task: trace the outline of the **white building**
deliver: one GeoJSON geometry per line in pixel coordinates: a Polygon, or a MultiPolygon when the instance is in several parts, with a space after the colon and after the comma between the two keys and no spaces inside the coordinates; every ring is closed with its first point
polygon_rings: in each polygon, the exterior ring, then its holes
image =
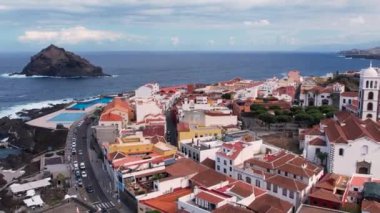
{"type": "Polygon", "coordinates": [[[255,99],[257,98],[259,93],[260,87],[263,83],[264,82],[256,82],[258,83],[253,83],[252,86],[245,88],[240,89],[236,91],[235,92],[234,99],[244,100],[249,99],[255,99]]]}
{"type": "Polygon", "coordinates": [[[186,156],[198,162],[202,162],[206,159],[208,158],[212,160],[215,160],[216,154],[224,142],[219,140],[209,139],[202,139],[200,138],[198,139],[186,141],[181,141],[181,152],[186,156]]]}
{"type": "Polygon", "coordinates": [[[263,154],[257,155],[241,164],[233,167],[234,179],[242,180],[252,185],[268,190],[269,194],[286,201],[290,202],[297,209],[306,198],[313,185],[323,176],[323,168],[309,162],[303,158],[292,153],[289,153],[283,150],[276,152],[276,148],[264,145],[261,149],[263,154]],[[269,154],[273,151],[277,153],[269,154]]]}
{"type": "Polygon", "coordinates": [[[380,77],[378,72],[378,68],[373,68],[372,65],[369,68],[361,70],[360,74],[359,97],[359,117],[363,120],[369,118],[375,121],[377,121],[379,117],[378,109],[379,105],[379,97],[380,81],[380,77]]]}
{"type": "Polygon", "coordinates": [[[136,122],[140,122],[145,120],[144,119],[147,115],[152,114],[154,115],[163,113],[163,109],[159,102],[156,100],[152,98],[148,98],[150,99],[140,99],[136,100],[136,122]]]}
{"type": "Polygon", "coordinates": [[[380,156],[380,125],[376,122],[370,119],[362,121],[349,112],[345,112],[343,111],[336,114],[334,118],[326,120],[320,123],[319,127],[320,135],[314,134],[309,141],[305,139],[305,155],[307,158],[316,162],[317,158],[313,157],[318,152],[326,152],[328,156],[326,160],[328,172],[336,173],[342,175],[350,176],[355,173],[364,174],[370,174],[376,177],[380,177],[380,164],[377,157],[380,156]],[[317,146],[313,143],[316,141],[315,137],[319,141],[317,146]],[[316,151],[318,147],[320,151],[316,151]]]}
{"type": "Polygon", "coordinates": [[[135,97],[138,98],[149,98],[153,96],[155,94],[159,92],[159,84],[157,83],[150,83],[139,87],[139,88],[135,90],[135,97]]]}
{"type": "Polygon", "coordinates": [[[233,173],[233,166],[235,166],[243,163],[244,161],[253,157],[255,153],[260,153],[260,148],[262,144],[262,140],[260,139],[250,142],[241,142],[241,141],[225,143],[222,146],[216,154],[216,162],[215,160],[216,171],[226,175],[232,177],[233,173]]]}
{"type": "Polygon", "coordinates": [[[334,84],[326,86],[327,87],[316,86],[310,89],[301,89],[300,100],[301,104],[305,107],[310,106],[315,106],[332,105],[333,103],[332,95],[335,94],[340,94],[344,92],[345,88],[346,87],[342,84],[338,83],[334,83],[334,84]]]}

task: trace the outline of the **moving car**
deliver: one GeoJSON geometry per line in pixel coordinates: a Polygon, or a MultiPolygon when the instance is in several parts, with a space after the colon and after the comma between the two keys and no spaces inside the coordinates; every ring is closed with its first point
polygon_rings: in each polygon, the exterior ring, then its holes
{"type": "Polygon", "coordinates": [[[83,162],[81,162],[79,166],[81,170],[82,168],[84,171],[85,167],[85,163],[83,162]]]}
{"type": "Polygon", "coordinates": [[[83,172],[81,173],[83,178],[87,177],[87,173],[85,171],[81,171],[83,172]]]}

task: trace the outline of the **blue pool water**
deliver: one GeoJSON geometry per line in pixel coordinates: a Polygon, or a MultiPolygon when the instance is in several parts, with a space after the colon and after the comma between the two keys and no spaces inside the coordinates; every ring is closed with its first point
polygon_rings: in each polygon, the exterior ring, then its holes
{"type": "Polygon", "coordinates": [[[49,120],[49,121],[58,122],[75,122],[75,121],[80,119],[85,113],[62,113],[50,119],[49,120]]]}
{"type": "Polygon", "coordinates": [[[5,158],[9,155],[17,155],[21,153],[21,150],[9,148],[4,149],[6,148],[2,149],[0,149],[0,159],[4,159],[5,158]]]}
{"type": "Polygon", "coordinates": [[[113,98],[114,97],[102,97],[104,98],[100,98],[88,101],[79,102],[75,104],[69,108],[67,109],[74,110],[84,110],[89,107],[95,104],[101,103],[105,104],[111,102],[113,98]]]}

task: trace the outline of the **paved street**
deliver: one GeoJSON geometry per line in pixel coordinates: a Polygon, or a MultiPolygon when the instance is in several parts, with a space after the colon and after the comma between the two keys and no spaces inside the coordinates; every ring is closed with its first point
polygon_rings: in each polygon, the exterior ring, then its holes
{"type": "MultiPolygon", "coordinates": [[[[111,183],[108,177],[102,169],[102,165],[96,154],[90,147],[90,138],[86,135],[91,132],[91,127],[90,123],[86,121],[81,125],[76,126],[72,133],[68,135],[69,145],[70,147],[72,142],[71,142],[73,137],[77,138],[76,141],[76,154],[69,157],[71,162],[70,166],[74,169],[73,162],[77,161],[79,165],[82,161],[85,165],[84,171],[86,171],[88,177],[82,177],[83,183],[83,187],[76,186],[72,187],[71,191],[75,189],[74,193],[79,193],[80,197],[84,200],[92,204],[99,209],[103,211],[115,213],[118,212],[132,212],[125,208],[121,211],[119,211],[119,206],[121,206],[113,196],[113,192],[111,189],[111,183]],[[89,185],[95,190],[91,193],[87,193],[86,189],[89,185]]],[[[72,176],[72,185],[77,184],[74,173],[72,176]]]]}

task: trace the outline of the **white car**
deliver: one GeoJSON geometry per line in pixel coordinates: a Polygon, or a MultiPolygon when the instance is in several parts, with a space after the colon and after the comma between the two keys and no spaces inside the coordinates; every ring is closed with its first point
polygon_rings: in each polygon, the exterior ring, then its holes
{"type": "Polygon", "coordinates": [[[83,178],[87,177],[87,173],[85,171],[81,171],[83,172],[81,173],[83,178]]]}
{"type": "Polygon", "coordinates": [[[84,171],[85,167],[85,163],[83,162],[81,162],[79,166],[81,170],[82,168],[84,171]]]}
{"type": "Polygon", "coordinates": [[[73,162],[74,168],[74,169],[78,169],[78,163],[79,162],[75,161],[73,162]]]}

